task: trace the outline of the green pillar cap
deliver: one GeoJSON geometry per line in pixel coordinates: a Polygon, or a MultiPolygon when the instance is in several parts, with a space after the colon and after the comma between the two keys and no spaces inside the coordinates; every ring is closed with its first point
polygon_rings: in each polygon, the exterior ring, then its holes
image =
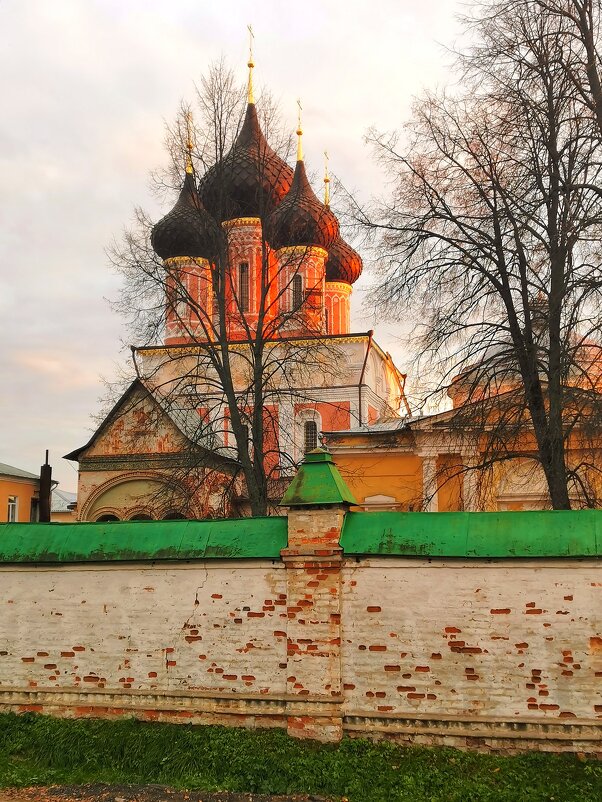
{"type": "Polygon", "coordinates": [[[281,500],[281,505],[290,507],[315,505],[320,506],[341,504],[356,505],[356,500],[333,462],[331,454],[323,449],[317,448],[307,453],[298,471],[281,500]]]}

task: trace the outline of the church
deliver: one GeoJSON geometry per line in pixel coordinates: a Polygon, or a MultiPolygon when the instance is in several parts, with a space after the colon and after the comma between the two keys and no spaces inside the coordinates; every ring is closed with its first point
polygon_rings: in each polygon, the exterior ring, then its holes
{"type": "Polygon", "coordinates": [[[319,445],[322,432],[345,431],[410,412],[404,392],[405,377],[369,332],[353,332],[349,323],[352,286],[362,272],[362,258],[341,238],[338,219],[330,207],[328,169],[324,178],[324,198],[320,201],[311,186],[304,163],[301,118],[297,130],[297,159],[293,168],[274,151],[263,133],[253,93],[253,62],[250,58],[247,107],[235,139],[206,171],[196,170],[190,117],[186,118],[186,163],[181,190],[173,208],[151,228],[152,261],[144,271],[160,298],[155,326],[160,336],[132,350],[137,376],[87,443],[65,457],[79,463],[77,520],[88,521],[216,517],[258,513],[253,504],[254,483],[265,489],[270,509],[276,506],[304,454],[319,445]]]}

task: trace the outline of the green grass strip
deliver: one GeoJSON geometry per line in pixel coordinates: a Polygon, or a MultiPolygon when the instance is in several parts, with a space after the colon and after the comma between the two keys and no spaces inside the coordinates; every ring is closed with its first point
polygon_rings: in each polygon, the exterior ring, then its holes
{"type": "Polygon", "coordinates": [[[0,787],[21,787],[31,785],[102,783],[160,784],[182,789],[213,791],[218,790],[279,794],[310,793],[338,798],[345,796],[352,802],[442,801],[457,802],[526,802],[548,800],[566,802],[602,799],[602,762],[540,752],[510,757],[463,752],[452,749],[403,748],[386,742],[346,739],[336,746],[293,740],[280,730],[249,730],[220,727],[142,723],[131,719],[115,721],[55,719],[47,716],[2,714],[0,718],[0,787]]]}

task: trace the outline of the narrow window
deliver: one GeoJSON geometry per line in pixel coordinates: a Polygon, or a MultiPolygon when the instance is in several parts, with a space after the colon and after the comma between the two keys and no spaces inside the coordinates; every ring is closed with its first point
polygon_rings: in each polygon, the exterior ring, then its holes
{"type": "Polygon", "coordinates": [[[295,311],[301,307],[303,299],[303,283],[302,276],[298,274],[293,277],[292,288],[292,310],[295,311]]]}
{"type": "Polygon", "coordinates": [[[8,496],[8,511],[7,520],[10,524],[10,522],[17,522],[18,510],[18,496],[8,496]]]}
{"type": "Polygon", "coordinates": [[[329,311],[326,307],[325,310],[325,329],[327,334],[330,333],[329,311]]]}
{"type": "Polygon", "coordinates": [[[249,266],[247,262],[239,264],[239,299],[240,309],[243,313],[249,311],[249,266]]]}
{"type": "Polygon", "coordinates": [[[304,449],[306,453],[316,448],[318,444],[317,431],[317,425],[315,421],[306,421],[304,425],[304,449]]]}

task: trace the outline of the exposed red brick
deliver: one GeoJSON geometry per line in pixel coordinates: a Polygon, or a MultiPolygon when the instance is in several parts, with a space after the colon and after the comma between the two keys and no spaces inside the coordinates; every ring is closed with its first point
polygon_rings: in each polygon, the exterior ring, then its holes
{"type": "Polygon", "coordinates": [[[372,613],[376,613],[381,612],[381,609],[383,609],[379,606],[368,606],[367,609],[368,612],[372,613]]]}
{"type": "Polygon", "coordinates": [[[550,711],[559,709],[559,705],[555,704],[547,704],[543,703],[538,706],[542,710],[550,710],[550,711]]]}
{"type": "Polygon", "coordinates": [[[492,608],[494,609],[490,609],[490,614],[495,615],[509,614],[511,612],[511,608],[492,608]]]}
{"type": "Polygon", "coordinates": [[[75,656],[75,652],[73,651],[61,651],[61,657],[73,657],[75,656]]]}
{"type": "Polygon", "coordinates": [[[431,659],[438,660],[442,659],[442,657],[441,653],[432,653],[431,655],[431,659]]]}
{"type": "Polygon", "coordinates": [[[401,670],[400,666],[398,665],[385,665],[383,669],[387,672],[397,672],[401,670]]]}
{"type": "Polygon", "coordinates": [[[461,630],[453,626],[448,626],[450,627],[445,627],[445,631],[446,633],[450,633],[457,634],[461,632],[461,630]]]}
{"type": "Polygon", "coordinates": [[[526,615],[527,614],[542,614],[543,610],[540,608],[534,608],[525,610],[526,615]]]}
{"type": "Polygon", "coordinates": [[[376,652],[383,652],[387,650],[387,646],[382,644],[374,644],[369,646],[369,651],[376,652]]]}
{"type": "Polygon", "coordinates": [[[48,652],[38,651],[37,654],[38,657],[45,657],[49,656],[49,654],[48,652]]]}
{"type": "Polygon", "coordinates": [[[22,657],[21,660],[24,663],[33,663],[35,662],[35,658],[33,657],[22,657]]]}
{"type": "Polygon", "coordinates": [[[425,673],[430,671],[430,667],[428,666],[416,666],[415,669],[416,672],[425,672],[425,673]]]}
{"type": "Polygon", "coordinates": [[[412,699],[423,699],[427,696],[423,693],[420,693],[410,692],[407,694],[407,698],[412,699]]]}
{"type": "Polygon", "coordinates": [[[250,611],[247,613],[247,617],[252,618],[256,618],[265,617],[265,613],[263,612],[258,612],[250,611]]]}
{"type": "Polygon", "coordinates": [[[416,690],[415,686],[411,686],[399,685],[401,686],[397,686],[397,691],[400,692],[412,692],[416,690]]]}

